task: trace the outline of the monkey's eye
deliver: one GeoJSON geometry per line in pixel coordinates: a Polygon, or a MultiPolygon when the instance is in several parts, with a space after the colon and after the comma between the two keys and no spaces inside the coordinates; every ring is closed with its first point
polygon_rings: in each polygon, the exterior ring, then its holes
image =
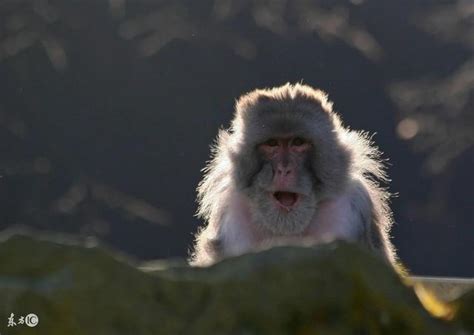
{"type": "Polygon", "coordinates": [[[300,146],[306,143],[306,142],[303,138],[299,137],[297,137],[292,140],[292,145],[295,146],[300,146]]]}
{"type": "Polygon", "coordinates": [[[266,141],[265,144],[266,145],[273,147],[278,146],[278,141],[275,139],[270,139],[266,141]]]}

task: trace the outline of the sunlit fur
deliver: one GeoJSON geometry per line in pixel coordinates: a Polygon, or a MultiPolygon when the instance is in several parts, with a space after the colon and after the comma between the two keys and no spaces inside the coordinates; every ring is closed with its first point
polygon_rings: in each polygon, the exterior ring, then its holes
{"type": "Polygon", "coordinates": [[[222,257],[242,253],[259,247],[283,236],[309,237],[315,240],[342,238],[359,242],[379,253],[390,262],[395,262],[395,251],[389,240],[389,232],[392,221],[392,215],[387,203],[389,196],[385,189],[379,187],[378,180],[386,181],[385,171],[377,149],[366,133],[353,131],[343,126],[339,117],[332,109],[332,103],[328,101],[325,93],[302,84],[286,85],[280,87],[252,91],[238,99],[233,120],[229,129],[220,131],[215,145],[212,149],[212,159],[204,170],[204,177],[198,188],[198,216],[205,220],[206,225],[197,232],[194,251],[190,260],[193,265],[210,264],[222,257]],[[297,210],[284,217],[272,209],[268,196],[261,192],[267,188],[272,174],[255,148],[268,138],[283,136],[289,133],[296,134],[310,140],[313,145],[308,165],[300,168],[305,169],[298,186],[299,190],[306,194],[297,210]]]}

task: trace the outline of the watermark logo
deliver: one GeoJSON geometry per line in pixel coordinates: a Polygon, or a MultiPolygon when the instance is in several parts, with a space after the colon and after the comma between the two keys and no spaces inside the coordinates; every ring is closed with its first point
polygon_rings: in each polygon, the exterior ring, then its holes
{"type": "Polygon", "coordinates": [[[39,321],[39,319],[37,315],[33,313],[29,313],[25,318],[25,321],[26,325],[30,327],[34,327],[38,325],[39,321]]]}
{"type": "Polygon", "coordinates": [[[12,312],[8,318],[8,322],[7,327],[15,327],[19,325],[25,325],[25,324],[29,327],[34,327],[38,325],[39,321],[39,319],[37,315],[33,313],[31,313],[25,316],[20,316],[16,318],[14,313],[13,314],[12,312]]]}

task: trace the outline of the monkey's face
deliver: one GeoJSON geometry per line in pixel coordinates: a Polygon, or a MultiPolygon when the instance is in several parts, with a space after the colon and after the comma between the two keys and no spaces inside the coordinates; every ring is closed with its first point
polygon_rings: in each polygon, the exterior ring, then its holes
{"type": "Polygon", "coordinates": [[[309,159],[313,145],[303,137],[290,136],[278,138],[270,138],[257,146],[257,153],[260,157],[262,162],[262,168],[255,177],[253,185],[249,191],[256,223],[279,235],[297,234],[302,233],[309,224],[316,210],[316,201],[313,186],[313,180],[309,166],[309,159]]]}
{"type": "Polygon", "coordinates": [[[232,162],[233,179],[238,191],[245,193],[250,201],[254,223],[276,234],[287,235],[303,233],[310,224],[316,212],[318,203],[335,195],[343,190],[348,179],[351,154],[339,139],[338,128],[340,123],[322,94],[306,87],[299,92],[288,86],[278,92],[268,91],[257,91],[241,98],[236,107],[236,115],[232,123],[231,131],[228,135],[228,142],[220,144],[229,149],[229,156],[232,162]]]}

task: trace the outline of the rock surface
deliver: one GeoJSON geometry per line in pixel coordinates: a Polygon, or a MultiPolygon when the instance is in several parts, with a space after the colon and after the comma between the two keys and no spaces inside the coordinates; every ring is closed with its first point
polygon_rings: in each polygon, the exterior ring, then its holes
{"type": "Polygon", "coordinates": [[[1,334],[115,334],[301,334],[460,334],[461,325],[467,329],[472,328],[472,291],[456,301],[457,312],[452,322],[442,321],[431,316],[421,305],[412,289],[401,281],[383,262],[356,246],[341,242],[313,247],[279,247],[226,260],[208,268],[191,268],[187,266],[166,264],[155,270],[145,267],[140,268],[130,260],[116,255],[100,247],[89,247],[17,235],[7,238],[0,246],[0,291],[1,297],[0,330],[1,334]],[[25,324],[18,324],[19,318],[30,313],[38,314],[39,322],[34,330],[25,324]],[[7,322],[12,313],[17,326],[8,327],[7,322]]]}

